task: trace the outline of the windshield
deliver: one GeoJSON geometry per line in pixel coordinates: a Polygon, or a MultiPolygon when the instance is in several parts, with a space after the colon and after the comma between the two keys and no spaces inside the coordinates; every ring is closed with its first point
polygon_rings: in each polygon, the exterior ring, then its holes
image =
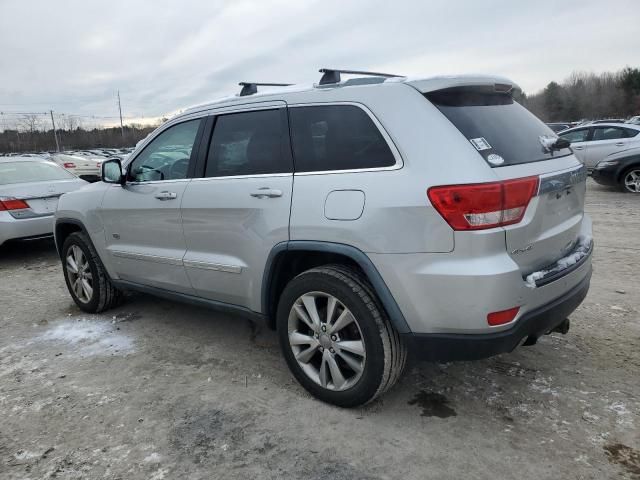
{"type": "Polygon", "coordinates": [[[484,88],[457,87],[424,94],[470,142],[491,167],[495,167],[513,165],[546,160],[571,154],[570,148],[553,149],[549,147],[549,142],[542,141],[541,137],[555,138],[554,132],[525,108],[513,100],[511,94],[498,92],[484,88]]]}
{"type": "Polygon", "coordinates": [[[41,161],[21,161],[17,162],[0,162],[0,185],[34,182],[60,180],[67,180],[75,178],[71,173],[52,163],[41,161]]]}

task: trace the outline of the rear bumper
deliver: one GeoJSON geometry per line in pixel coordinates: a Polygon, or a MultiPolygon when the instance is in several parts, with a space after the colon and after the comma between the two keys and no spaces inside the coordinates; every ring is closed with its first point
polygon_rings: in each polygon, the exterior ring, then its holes
{"type": "Polygon", "coordinates": [[[510,329],[488,334],[456,334],[438,333],[428,334],[410,333],[403,336],[413,356],[421,360],[440,361],[473,360],[485,358],[512,351],[524,340],[530,337],[537,338],[551,331],[565,320],[582,302],[586,296],[590,286],[591,268],[589,264],[589,271],[580,283],[558,298],[525,314],[510,329]]]}
{"type": "Polygon", "coordinates": [[[0,245],[9,240],[27,238],[32,238],[49,235],[53,235],[53,215],[28,219],[15,219],[7,212],[0,212],[0,245]]]}

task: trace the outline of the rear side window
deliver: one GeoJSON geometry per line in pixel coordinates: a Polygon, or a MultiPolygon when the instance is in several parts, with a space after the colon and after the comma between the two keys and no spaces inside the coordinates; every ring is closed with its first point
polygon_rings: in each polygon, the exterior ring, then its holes
{"type": "Polygon", "coordinates": [[[350,105],[329,105],[323,106],[293,107],[289,109],[295,165],[296,172],[326,171],[376,168],[394,166],[395,158],[384,138],[372,120],[361,108],[350,105]]]}
{"type": "Polygon", "coordinates": [[[210,145],[205,173],[206,177],[284,173],[292,171],[290,157],[286,152],[285,131],[283,127],[284,119],[282,110],[262,110],[217,116],[210,145]]]}
{"type": "Polygon", "coordinates": [[[567,148],[551,151],[544,147],[540,137],[553,137],[554,133],[540,120],[514,100],[510,94],[482,88],[457,87],[424,94],[445,116],[471,143],[492,167],[506,166],[546,160],[571,154],[571,150],[567,148]]]}
{"type": "Polygon", "coordinates": [[[635,137],[639,132],[640,131],[628,128],[625,128],[626,133],[627,137],[635,137]]]}
{"type": "Polygon", "coordinates": [[[563,133],[559,136],[571,142],[582,142],[587,141],[588,136],[589,132],[589,128],[583,128],[585,129],[574,130],[569,132],[563,133]]]}

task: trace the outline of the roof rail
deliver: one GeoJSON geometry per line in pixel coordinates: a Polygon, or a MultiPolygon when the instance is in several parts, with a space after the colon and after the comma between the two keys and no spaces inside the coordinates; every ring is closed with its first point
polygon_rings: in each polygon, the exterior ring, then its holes
{"type": "Polygon", "coordinates": [[[341,73],[347,74],[351,74],[384,77],[388,78],[399,77],[403,77],[402,75],[374,72],[362,71],[350,70],[338,69],[322,68],[318,71],[323,74],[323,75],[318,85],[322,85],[338,83],[341,81],[341,73]]]}
{"type": "Polygon", "coordinates": [[[258,93],[257,86],[289,86],[294,85],[289,83],[271,83],[249,82],[240,82],[239,84],[242,88],[239,96],[246,96],[258,93]]]}

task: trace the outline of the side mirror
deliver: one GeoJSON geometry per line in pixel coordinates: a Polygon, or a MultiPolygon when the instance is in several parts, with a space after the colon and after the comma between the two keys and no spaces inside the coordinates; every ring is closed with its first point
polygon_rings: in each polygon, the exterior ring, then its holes
{"type": "Polygon", "coordinates": [[[106,183],[125,185],[126,179],[122,172],[122,167],[120,159],[110,159],[102,162],[101,180],[106,183]]]}

